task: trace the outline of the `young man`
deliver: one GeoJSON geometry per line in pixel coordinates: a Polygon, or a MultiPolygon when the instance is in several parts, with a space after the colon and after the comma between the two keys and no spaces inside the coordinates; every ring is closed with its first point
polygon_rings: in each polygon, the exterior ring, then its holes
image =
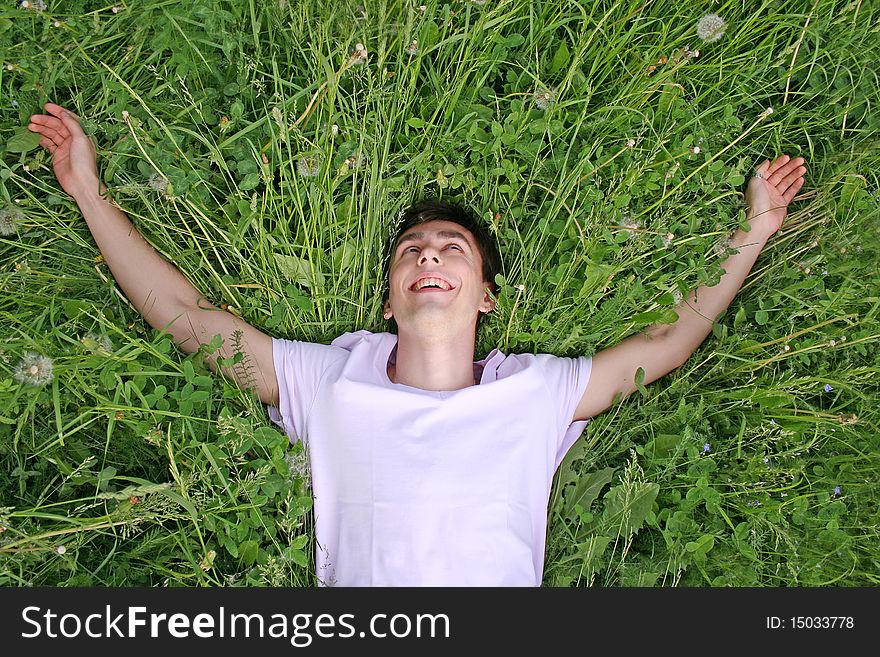
{"type": "MultiPolygon", "coordinates": [[[[653,326],[592,357],[563,358],[545,354],[504,354],[495,349],[483,360],[473,362],[478,318],[495,307],[490,293],[498,266],[497,247],[481,227],[458,208],[440,204],[414,206],[407,214],[391,249],[384,317],[396,321],[398,334],[358,331],[342,335],[330,345],[275,339],[207,302],[185,277],[146,243],[123,214],[103,194],[92,145],[73,114],[49,102],[46,115],[34,115],[28,128],[43,135],[40,143],[52,152],[54,170],[61,186],[75,199],[110,269],[134,306],[154,328],[168,330],[180,348],[189,354],[217,333],[226,340],[220,355],[233,357],[227,346],[234,331],[243,332],[243,348],[258,378],[240,381],[237,372],[223,368],[224,374],[246,387],[254,386],[274,421],[309,448],[315,501],[317,578],[322,585],[434,585],[537,586],[542,580],[547,503],[554,471],[589,419],[609,409],[616,397],[634,393],[636,370],[643,368],[645,385],[681,366],[709,334],[714,319],[729,306],[768,238],[781,227],[788,205],[804,183],[804,160],[785,156],[760,164],[746,191],[751,232],[737,231],[730,244],[740,251],[722,263],[727,273],[716,287],[702,287],[677,307],[677,323],[653,326]]],[[[208,363],[216,371],[216,355],[208,363]]]]}

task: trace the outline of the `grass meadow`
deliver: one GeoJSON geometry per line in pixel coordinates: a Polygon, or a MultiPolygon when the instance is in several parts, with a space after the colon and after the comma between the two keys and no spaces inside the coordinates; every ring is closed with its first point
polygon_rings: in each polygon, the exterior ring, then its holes
{"type": "Polygon", "coordinates": [[[499,239],[504,263],[497,303],[478,333],[477,359],[492,349],[589,356],[658,321],[668,321],[672,308],[690,289],[719,282],[730,234],[746,220],[742,193],[755,165],[782,152],[807,158],[807,181],[781,230],[770,239],[737,297],[687,364],[593,419],[558,471],[550,500],[544,585],[622,587],[848,587],[880,584],[878,388],[880,196],[879,6],[868,1],[682,2],[539,0],[241,0],[134,0],[116,5],[79,0],[6,1],[0,12],[0,583],[6,586],[313,586],[313,521],[308,468],[254,396],[209,373],[202,352],[187,356],[140,318],[117,288],[75,204],[56,184],[48,154],[24,128],[48,99],[76,111],[98,146],[99,169],[114,198],[145,237],[207,296],[271,335],[327,343],[346,330],[388,330],[381,313],[386,243],[401,210],[418,197],[461,200],[478,211],[499,239]],[[722,23],[697,26],[707,13],[721,16],[722,23]]]}

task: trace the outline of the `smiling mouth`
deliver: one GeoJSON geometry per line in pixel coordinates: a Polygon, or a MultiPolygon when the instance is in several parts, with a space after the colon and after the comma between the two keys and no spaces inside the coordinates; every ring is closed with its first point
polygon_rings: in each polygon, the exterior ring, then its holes
{"type": "Polygon", "coordinates": [[[442,279],[434,277],[426,277],[417,281],[410,287],[410,291],[418,293],[420,292],[437,291],[449,291],[453,289],[453,286],[442,279]]]}

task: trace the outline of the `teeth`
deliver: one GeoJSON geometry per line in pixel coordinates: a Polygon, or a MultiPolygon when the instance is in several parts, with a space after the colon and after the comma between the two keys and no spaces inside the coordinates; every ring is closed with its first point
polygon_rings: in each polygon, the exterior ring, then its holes
{"type": "Polygon", "coordinates": [[[427,286],[431,286],[431,285],[439,287],[444,290],[449,290],[450,286],[446,282],[441,279],[435,278],[425,278],[420,280],[415,284],[414,289],[417,291],[427,286]]]}

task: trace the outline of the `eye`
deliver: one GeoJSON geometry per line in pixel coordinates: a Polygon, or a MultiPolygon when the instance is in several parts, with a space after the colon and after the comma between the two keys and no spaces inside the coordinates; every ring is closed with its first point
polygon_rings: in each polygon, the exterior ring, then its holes
{"type": "Polygon", "coordinates": [[[462,251],[462,248],[457,244],[451,244],[446,248],[454,248],[460,250],[458,251],[462,251]]]}
{"type": "Polygon", "coordinates": [[[409,246],[411,247],[407,247],[404,251],[404,253],[408,253],[412,251],[418,251],[418,247],[414,246],[409,246]]]}

